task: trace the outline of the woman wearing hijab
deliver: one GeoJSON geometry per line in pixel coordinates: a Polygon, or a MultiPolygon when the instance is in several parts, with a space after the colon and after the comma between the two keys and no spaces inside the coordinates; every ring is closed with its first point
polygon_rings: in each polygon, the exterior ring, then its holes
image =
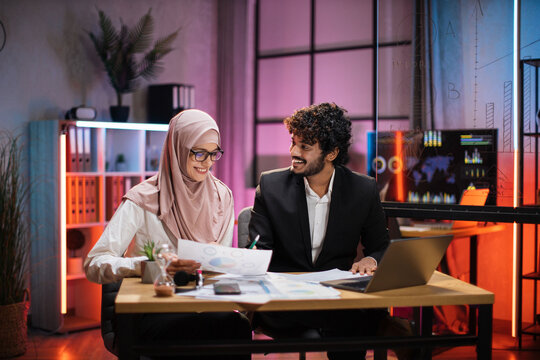
{"type": "MultiPolygon", "coordinates": [[[[124,277],[139,276],[141,263],[147,257],[139,255],[148,240],[154,241],[156,245],[166,243],[176,252],[178,239],[231,246],[234,222],[233,199],[230,189],[211,174],[210,168],[222,155],[219,130],[215,121],[205,112],[193,109],[181,112],[170,121],[168,133],[162,150],[158,174],[137,185],[129,190],[98,241],[89,253],[85,261],[85,272],[89,280],[100,284],[120,281],[124,277]]],[[[148,314],[141,319],[140,333],[146,339],[160,339],[251,338],[251,331],[248,320],[238,312],[209,314],[148,314]]],[[[180,259],[175,257],[166,270],[172,274],[178,271],[192,273],[201,266],[194,260],[180,259]]]]}

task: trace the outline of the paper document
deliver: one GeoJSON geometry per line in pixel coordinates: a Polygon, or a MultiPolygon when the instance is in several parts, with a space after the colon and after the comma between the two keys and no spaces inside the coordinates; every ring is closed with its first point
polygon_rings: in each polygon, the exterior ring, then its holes
{"type": "Polygon", "coordinates": [[[272,300],[281,300],[286,299],[290,300],[297,299],[332,299],[340,297],[340,292],[332,288],[317,284],[300,281],[295,281],[287,279],[283,277],[272,274],[266,276],[256,277],[214,277],[222,279],[221,281],[228,282],[233,281],[239,285],[241,292],[239,295],[215,295],[212,285],[205,285],[202,289],[181,293],[177,295],[192,296],[202,299],[223,300],[232,301],[242,303],[263,304],[272,300]]]}
{"type": "Polygon", "coordinates": [[[270,295],[265,292],[256,281],[249,283],[239,283],[241,294],[237,295],[215,295],[213,285],[206,285],[201,289],[176,294],[182,296],[192,296],[201,299],[205,299],[229,301],[233,301],[239,303],[262,304],[269,302],[271,299],[270,295]]]}
{"type": "Polygon", "coordinates": [[[431,229],[427,227],[415,226],[400,226],[400,231],[418,231],[416,232],[428,231],[431,229]]]}
{"type": "Polygon", "coordinates": [[[252,250],[228,247],[219,245],[200,243],[193,241],[180,239],[178,242],[178,257],[181,259],[191,259],[201,263],[203,270],[225,273],[245,275],[258,275],[265,274],[268,268],[272,253],[272,250],[252,250]]]}
{"type": "Polygon", "coordinates": [[[331,270],[301,274],[275,273],[270,273],[273,275],[277,275],[287,279],[296,281],[313,282],[329,281],[334,280],[352,278],[358,278],[363,276],[367,276],[367,274],[361,275],[357,273],[355,274],[349,271],[340,270],[336,268],[331,270]]]}

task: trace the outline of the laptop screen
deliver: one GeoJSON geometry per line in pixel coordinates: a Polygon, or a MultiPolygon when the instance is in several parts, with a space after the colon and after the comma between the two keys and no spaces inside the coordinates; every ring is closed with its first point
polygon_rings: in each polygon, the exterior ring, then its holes
{"type": "Polygon", "coordinates": [[[435,236],[416,238],[397,239],[391,240],[390,244],[370,281],[364,288],[351,283],[366,281],[363,278],[351,280],[350,278],[341,280],[323,281],[321,284],[349,290],[370,292],[400,288],[418,285],[423,285],[428,282],[444,254],[453,237],[452,235],[443,235],[441,236],[435,236]]]}

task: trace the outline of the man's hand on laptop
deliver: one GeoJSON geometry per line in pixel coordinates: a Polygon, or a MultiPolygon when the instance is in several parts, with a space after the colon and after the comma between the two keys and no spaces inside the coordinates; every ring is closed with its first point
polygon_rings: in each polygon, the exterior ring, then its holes
{"type": "Polygon", "coordinates": [[[375,271],[377,267],[377,263],[375,259],[371,257],[365,257],[360,260],[360,261],[353,263],[353,264],[350,270],[353,273],[358,273],[362,275],[366,274],[368,275],[372,275],[374,271],[375,271]]]}

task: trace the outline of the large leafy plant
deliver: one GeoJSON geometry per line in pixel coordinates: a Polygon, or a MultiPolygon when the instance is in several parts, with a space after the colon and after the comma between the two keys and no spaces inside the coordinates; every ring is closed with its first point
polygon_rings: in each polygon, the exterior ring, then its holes
{"type": "Polygon", "coordinates": [[[88,33],[108,75],[110,82],[116,93],[118,106],[122,106],[122,95],[134,91],[138,88],[140,77],[149,80],[156,77],[162,69],[161,59],[173,49],[171,45],[178,33],[179,29],[172,33],[157,40],[147,52],[151,44],[154,27],[154,21],[150,10],[140,18],[135,27],[131,29],[120,20],[121,26],[119,32],[113,25],[111,20],[103,11],[98,9],[100,34],[88,33]]]}
{"type": "Polygon", "coordinates": [[[8,305],[22,302],[25,296],[27,272],[27,264],[30,247],[30,240],[28,234],[28,223],[25,213],[25,206],[28,194],[28,187],[21,177],[21,149],[16,138],[4,132],[0,136],[0,290],[0,305],[8,305]]]}

